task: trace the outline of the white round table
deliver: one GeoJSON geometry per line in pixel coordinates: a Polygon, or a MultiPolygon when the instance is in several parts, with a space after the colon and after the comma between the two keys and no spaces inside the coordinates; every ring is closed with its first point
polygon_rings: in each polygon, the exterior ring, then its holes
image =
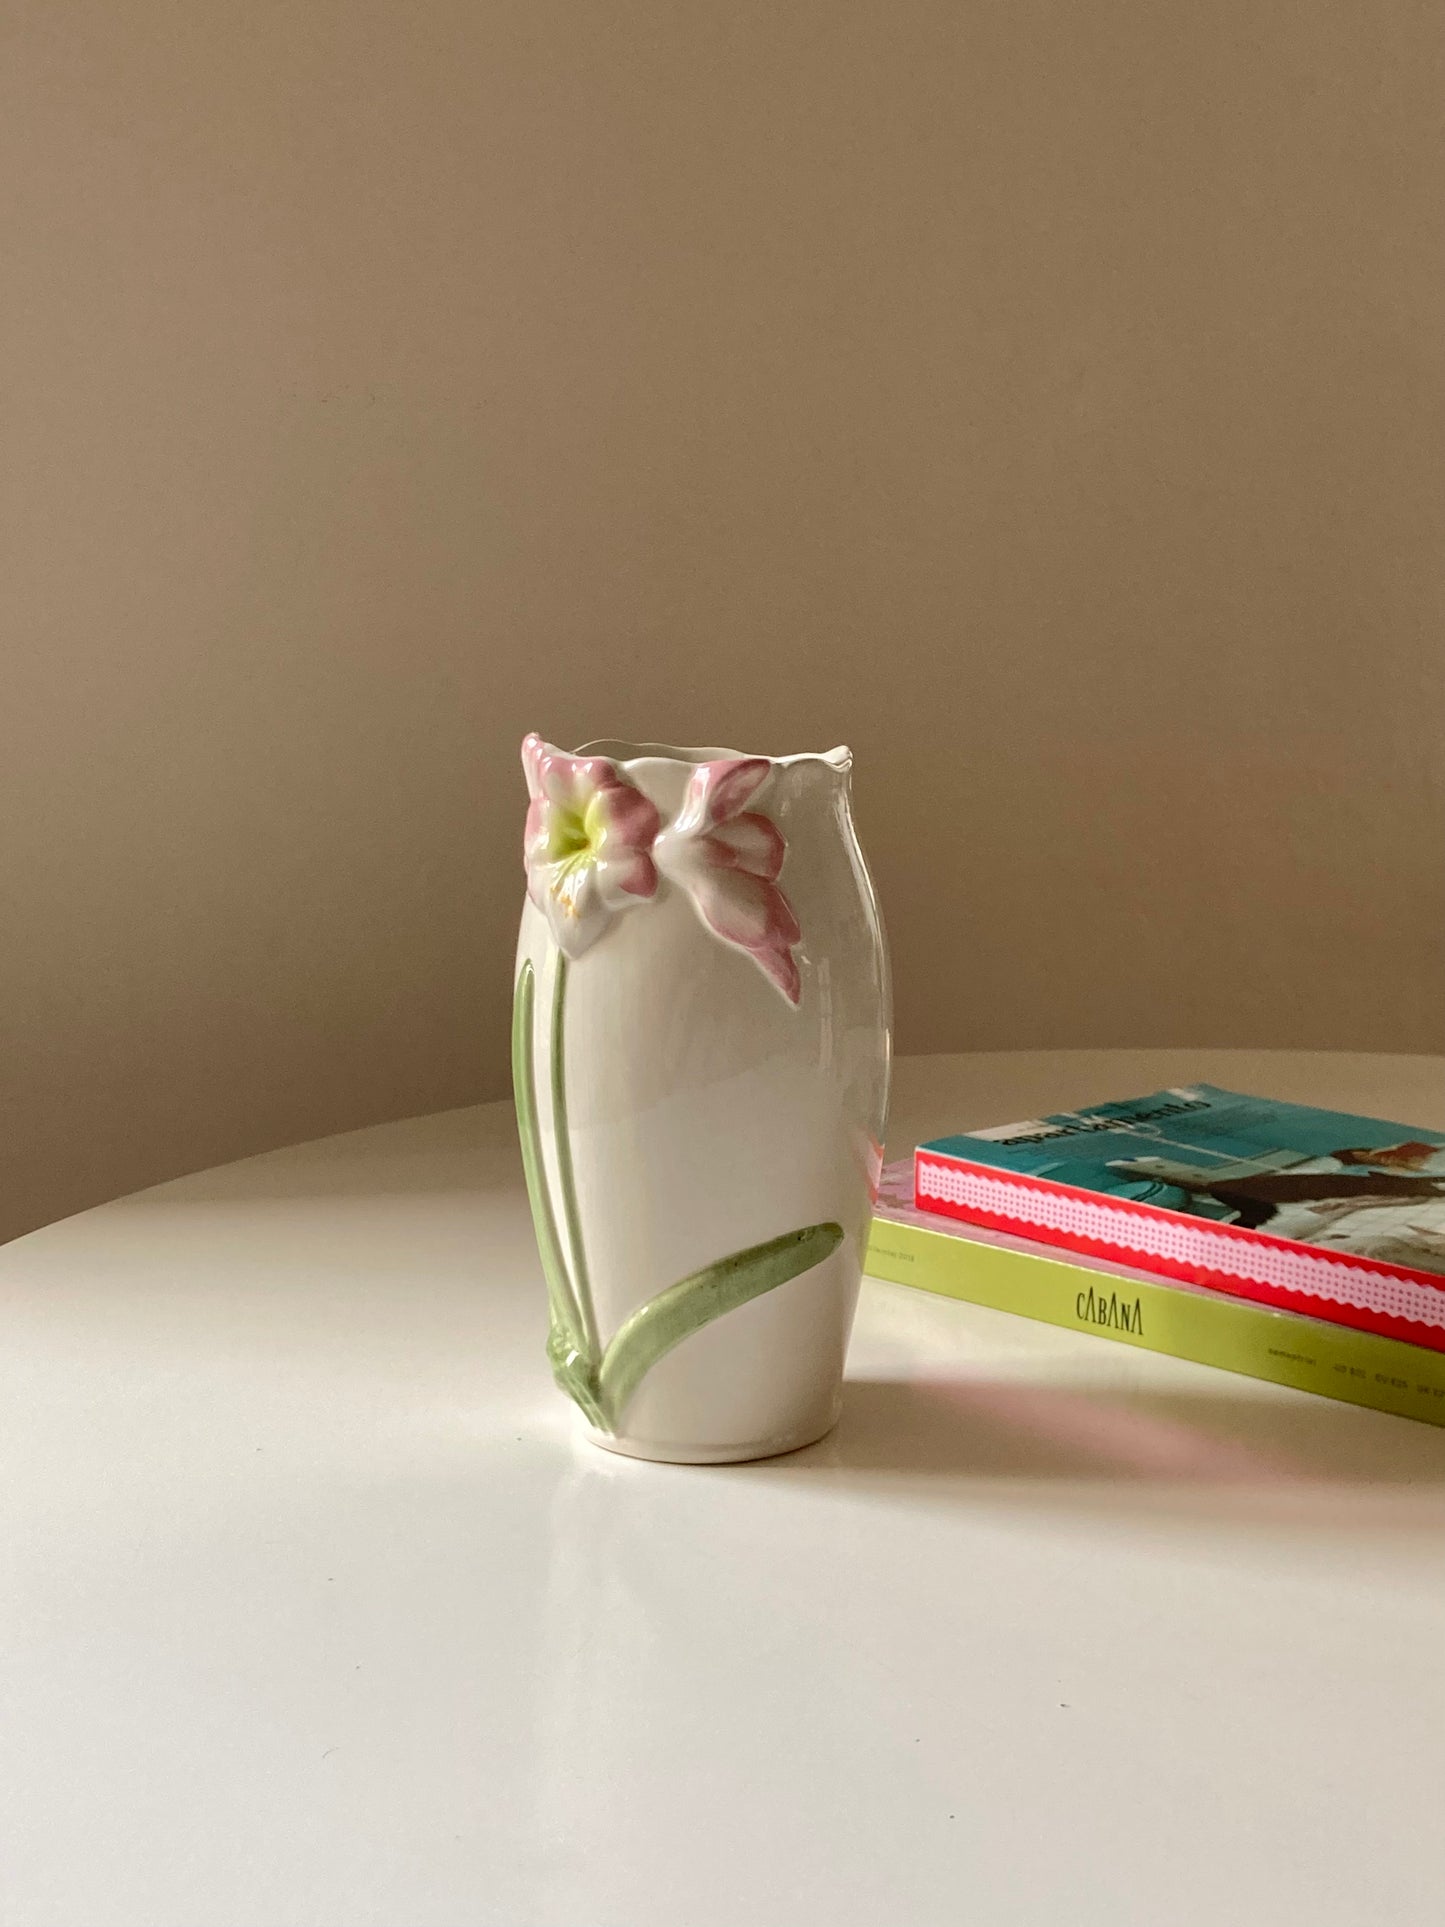
{"type": "MultiPolygon", "coordinates": [[[[1439,1919],[1445,1902],[1445,1433],[881,1283],[864,1286],[841,1428],[819,1447],[756,1466],[675,1469],[614,1458],[579,1440],[543,1363],[544,1306],[507,1107],[494,1104],[310,1144],[162,1186],[21,1239],[0,1253],[4,1663],[0,1921],[16,1927],[955,1927],[1374,1923],[1439,1919]]],[[[892,1142],[1196,1079],[1445,1126],[1445,1061],[1178,1051],[994,1055],[901,1064],[892,1142]]]]}

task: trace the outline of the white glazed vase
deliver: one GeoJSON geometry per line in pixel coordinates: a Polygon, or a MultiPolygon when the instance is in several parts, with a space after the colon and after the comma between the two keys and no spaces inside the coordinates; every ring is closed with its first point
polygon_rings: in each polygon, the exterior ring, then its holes
{"type": "Polygon", "coordinates": [[[583,1411],[596,1443],[638,1457],[681,1462],[721,1462],[766,1456],[809,1444],[834,1426],[880,1161],[890,1062],[890,988],[882,924],[850,815],[848,750],[776,758],[598,742],[570,755],[529,736],[522,749],[530,799],[525,844],[528,890],[518,948],[512,1062],[523,1154],[552,1317],[548,1351],[557,1381],[583,1411]]]}

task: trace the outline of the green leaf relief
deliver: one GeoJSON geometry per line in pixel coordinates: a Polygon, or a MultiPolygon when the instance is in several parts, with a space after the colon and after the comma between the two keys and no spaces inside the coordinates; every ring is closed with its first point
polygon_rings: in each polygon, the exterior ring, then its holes
{"type": "Polygon", "coordinates": [[[626,1320],[607,1347],[599,1375],[600,1401],[615,1428],[648,1370],[683,1339],[730,1311],[774,1289],[818,1265],[836,1249],[843,1237],[842,1227],[833,1221],[804,1228],[717,1260],[658,1294],[626,1320]]]}

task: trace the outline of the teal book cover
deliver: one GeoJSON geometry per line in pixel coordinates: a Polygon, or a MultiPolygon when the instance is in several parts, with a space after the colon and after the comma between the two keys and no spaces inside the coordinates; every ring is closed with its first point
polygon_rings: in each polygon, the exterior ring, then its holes
{"type": "Polygon", "coordinates": [[[1445,1273],[1445,1135],[1416,1127],[1261,1098],[1201,1084],[934,1141],[922,1149],[1182,1213],[1436,1273],[1445,1273]]]}

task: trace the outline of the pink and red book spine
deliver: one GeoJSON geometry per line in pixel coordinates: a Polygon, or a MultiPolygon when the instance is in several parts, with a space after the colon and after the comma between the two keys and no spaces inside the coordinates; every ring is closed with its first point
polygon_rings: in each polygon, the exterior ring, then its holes
{"type": "Polygon", "coordinates": [[[1356,1254],[1344,1254],[1254,1230],[1006,1170],[921,1146],[914,1156],[914,1199],[920,1210],[1145,1270],[1149,1273],[1445,1352],[1445,1283],[1440,1276],[1356,1254]]]}

